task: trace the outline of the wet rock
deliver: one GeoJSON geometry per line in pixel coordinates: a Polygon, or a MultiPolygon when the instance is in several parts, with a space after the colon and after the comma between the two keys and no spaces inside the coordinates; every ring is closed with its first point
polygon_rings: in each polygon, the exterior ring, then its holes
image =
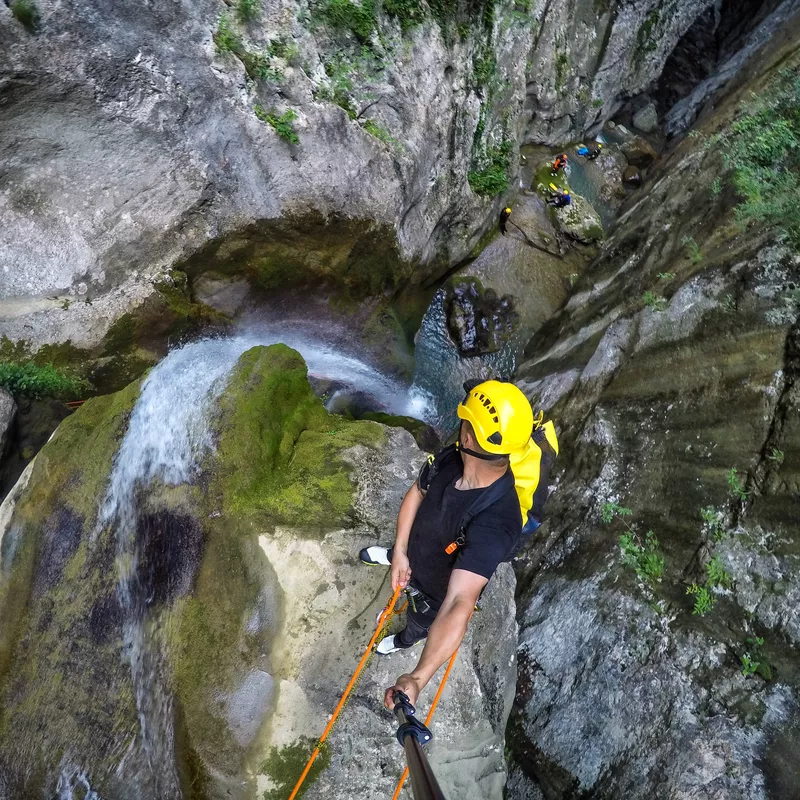
{"type": "Polygon", "coordinates": [[[633,126],[638,130],[644,133],[651,133],[658,127],[658,115],[656,105],[651,101],[645,105],[633,114],[632,121],[633,126]]]}
{"type": "Polygon", "coordinates": [[[12,396],[0,387],[0,461],[2,460],[9,442],[12,428],[15,418],[17,409],[16,404],[12,396]]]}
{"type": "Polygon", "coordinates": [[[623,143],[620,148],[631,166],[643,168],[647,168],[654,162],[657,157],[657,153],[649,143],[643,138],[638,136],[623,143]]]}
{"type": "Polygon", "coordinates": [[[207,272],[198,277],[192,284],[193,297],[199,302],[207,305],[221,313],[232,317],[241,309],[250,291],[250,286],[247,280],[242,279],[211,272],[207,272]]]}
{"type": "Polygon", "coordinates": [[[641,186],[642,182],[642,177],[638,168],[634,166],[627,166],[623,172],[622,179],[623,183],[633,188],[637,188],[641,186]]]}
{"type": "Polygon", "coordinates": [[[592,244],[604,239],[604,233],[600,217],[591,205],[585,198],[572,194],[570,206],[554,209],[555,217],[560,231],[568,237],[584,244],[592,244]]]}
{"type": "Polygon", "coordinates": [[[449,334],[463,356],[471,356],[496,352],[511,338],[519,325],[519,317],[514,308],[513,297],[506,295],[500,298],[492,288],[485,289],[477,278],[461,278],[451,281],[447,288],[445,304],[449,334]]]}

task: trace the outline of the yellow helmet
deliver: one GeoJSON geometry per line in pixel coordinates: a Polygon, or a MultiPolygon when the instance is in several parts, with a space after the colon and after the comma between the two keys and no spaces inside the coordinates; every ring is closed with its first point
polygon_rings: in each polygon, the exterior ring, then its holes
{"type": "Polygon", "coordinates": [[[470,422],[480,446],[489,453],[497,455],[507,455],[525,448],[532,435],[534,424],[533,412],[529,402],[521,390],[514,383],[489,380],[467,389],[467,394],[456,410],[460,419],[470,422]]]}

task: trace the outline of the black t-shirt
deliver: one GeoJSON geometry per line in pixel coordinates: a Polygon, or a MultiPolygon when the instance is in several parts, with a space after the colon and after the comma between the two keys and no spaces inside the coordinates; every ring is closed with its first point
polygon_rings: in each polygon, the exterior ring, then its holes
{"type": "Polygon", "coordinates": [[[444,601],[452,569],[463,569],[490,579],[500,563],[512,555],[519,545],[521,537],[521,512],[516,492],[512,490],[475,517],[470,524],[466,536],[466,544],[449,555],[444,550],[458,535],[459,523],[463,515],[485,489],[459,490],[454,485],[462,475],[463,464],[459,456],[443,466],[431,483],[415,517],[409,537],[408,554],[412,574],[411,583],[439,605],[444,601]]]}

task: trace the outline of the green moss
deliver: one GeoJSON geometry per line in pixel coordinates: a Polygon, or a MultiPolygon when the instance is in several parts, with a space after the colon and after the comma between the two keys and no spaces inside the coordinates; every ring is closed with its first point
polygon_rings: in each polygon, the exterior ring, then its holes
{"type": "Polygon", "coordinates": [[[357,418],[377,422],[390,427],[397,427],[402,428],[411,433],[419,447],[426,452],[435,452],[441,444],[432,428],[420,420],[408,416],[392,415],[381,412],[365,412],[357,418]]]}
{"type": "Polygon", "coordinates": [[[262,583],[262,565],[265,560],[255,541],[230,519],[224,524],[212,526],[209,531],[201,565],[192,595],[176,603],[168,629],[175,692],[180,699],[191,748],[205,761],[222,769],[232,769],[242,757],[241,750],[231,736],[219,693],[229,691],[259,657],[265,646],[258,638],[243,634],[242,629],[247,614],[255,607],[262,583]]]}
{"type": "Polygon", "coordinates": [[[123,352],[133,345],[136,331],[136,324],[134,316],[130,313],[126,313],[121,316],[111,325],[103,341],[104,355],[112,355],[123,352]]]}
{"type": "Polygon", "coordinates": [[[315,7],[314,14],[322,21],[334,30],[352,33],[359,42],[366,45],[370,41],[377,25],[373,0],[364,0],[359,4],[346,0],[324,0],[321,4],[315,7]]]}
{"type": "Polygon", "coordinates": [[[384,12],[391,18],[396,19],[400,25],[402,33],[404,33],[423,22],[425,18],[425,7],[421,0],[384,0],[383,7],[384,12]]]}
{"type": "MultiPolygon", "coordinates": [[[[273,787],[263,793],[264,800],[284,800],[291,792],[316,744],[310,737],[300,737],[294,742],[281,748],[272,748],[261,769],[273,782],[273,787]]],[[[330,764],[331,758],[329,748],[323,745],[297,796],[301,797],[330,764]]]]}
{"type": "Polygon", "coordinates": [[[647,54],[654,51],[658,48],[659,30],[657,27],[661,19],[661,13],[657,8],[648,15],[637,33],[637,41],[633,55],[634,64],[639,67],[647,54]]]}
{"type": "Polygon", "coordinates": [[[227,516],[257,515],[271,521],[314,527],[325,527],[342,522],[352,506],[353,491],[348,468],[338,455],[342,450],[357,444],[377,447],[384,438],[380,428],[369,423],[350,422],[327,412],[308,384],[306,368],[301,356],[283,344],[253,348],[242,356],[221,403],[222,414],[218,455],[220,466],[218,481],[224,510],[227,516]]]}

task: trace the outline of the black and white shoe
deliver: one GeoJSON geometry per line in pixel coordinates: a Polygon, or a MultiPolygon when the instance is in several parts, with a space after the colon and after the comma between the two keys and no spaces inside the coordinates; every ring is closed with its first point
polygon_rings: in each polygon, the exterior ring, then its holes
{"type": "Polygon", "coordinates": [[[399,643],[397,635],[389,635],[382,639],[375,648],[376,652],[381,655],[387,655],[408,648],[403,646],[399,643]]]}
{"type": "Polygon", "coordinates": [[[359,556],[360,560],[367,565],[378,566],[391,566],[391,562],[388,557],[388,548],[377,546],[371,546],[361,550],[359,556]]]}

